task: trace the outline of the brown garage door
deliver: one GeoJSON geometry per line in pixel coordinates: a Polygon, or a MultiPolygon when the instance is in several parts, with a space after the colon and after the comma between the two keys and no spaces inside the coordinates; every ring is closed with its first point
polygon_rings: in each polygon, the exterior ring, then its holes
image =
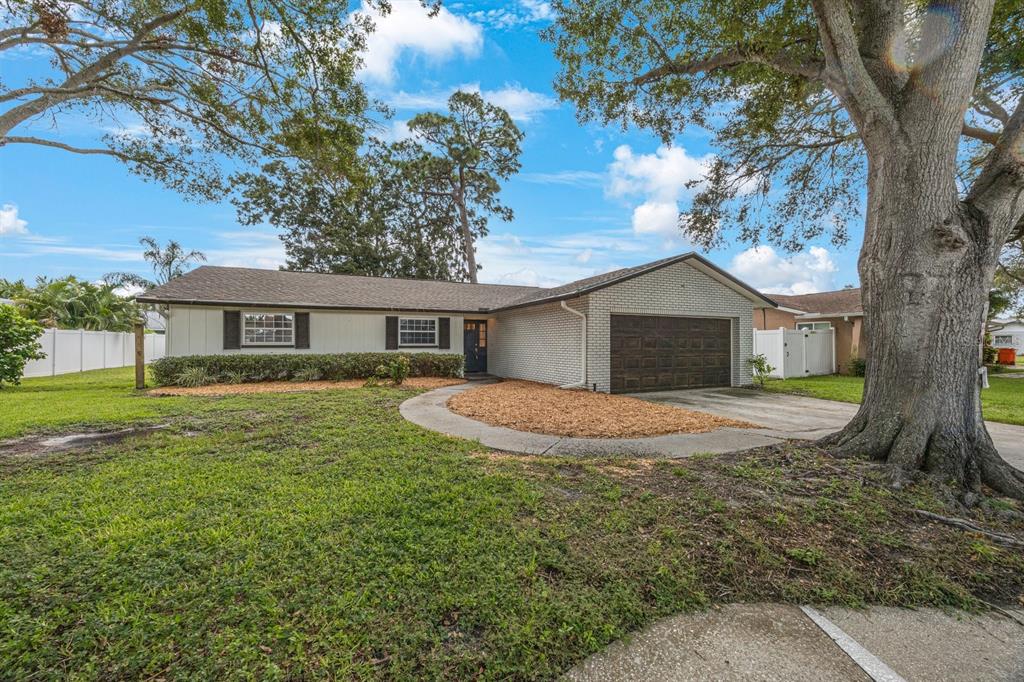
{"type": "Polygon", "coordinates": [[[729,319],[622,315],[611,315],[610,336],[611,392],[622,392],[692,388],[731,385],[731,327],[729,319]]]}

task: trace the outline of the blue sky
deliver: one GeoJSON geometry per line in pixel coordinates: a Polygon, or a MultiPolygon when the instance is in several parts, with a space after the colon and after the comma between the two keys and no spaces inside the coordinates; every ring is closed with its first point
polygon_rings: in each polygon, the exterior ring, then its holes
{"type": "MultiPolygon", "coordinates": [[[[550,21],[550,5],[540,0],[486,3],[450,2],[431,20],[416,2],[398,1],[371,39],[362,77],[371,93],[394,106],[397,115],[382,134],[396,138],[406,133],[403,122],[419,111],[440,108],[455,88],[479,90],[487,99],[508,109],[525,133],[521,173],[507,184],[503,197],[516,213],[512,223],[492,221],[489,235],[477,247],[482,281],[549,286],[692,249],[673,227],[677,210],[685,210],[688,194],[683,183],[697,176],[714,151],[705,132],[693,129],[665,148],[651,133],[578,124],[572,105],[556,101],[551,84],[559,66],[536,33],[550,21]]],[[[136,239],[148,235],[203,250],[212,264],[273,268],[284,262],[284,251],[273,229],[239,226],[232,204],[190,204],[178,194],[130,174],[121,163],[101,157],[85,157],[23,144],[0,149],[0,277],[11,279],[74,274],[92,281],[115,269],[149,274],[136,239]]],[[[856,258],[862,230],[856,226],[849,245],[838,249],[825,240],[796,255],[735,242],[706,256],[767,293],[806,293],[857,284],[856,258]]],[[[55,119],[36,122],[29,129],[76,144],[126,123],[114,120],[55,119]]],[[[39,66],[32,55],[21,53],[0,60],[3,79],[10,85],[39,66]]]]}

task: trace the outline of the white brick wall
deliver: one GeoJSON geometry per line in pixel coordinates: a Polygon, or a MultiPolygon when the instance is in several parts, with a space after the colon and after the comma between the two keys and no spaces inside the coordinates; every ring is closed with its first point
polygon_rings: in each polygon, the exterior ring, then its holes
{"type": "MultiPolygon", "coordinates": [[[[559,385],[579,382],[581,375],[582,319],[561,308],[559,302],[506,311],[488,320],[489,345],[488,352],[488,372],[502,377],[525,379],[559,385]]],[[[567,304],[585,313],[578,301],[567,304]]]]}
{"type": "Polygon", "coordinates": [[[588,383],[596,383],[599,391],[607,392],[610,388],[610,314],[666,315],[729,318],[732,322],[732,385],[746,385],[751,383],[751,372],[747,360],[752,353],[753,336],[752,325],[753,304],[749,299],[686,263],[681,262],[600,290],[588,295],[588,383]]]}

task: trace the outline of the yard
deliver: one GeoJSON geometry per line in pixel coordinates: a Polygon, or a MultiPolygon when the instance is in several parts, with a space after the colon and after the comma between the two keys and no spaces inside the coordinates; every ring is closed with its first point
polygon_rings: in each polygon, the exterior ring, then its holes
{"type": "MultiPolygon", "coordinates": [[[[770,380],[765,387],[769,391],[796,394],[825,399],[854,403],[858,403],[862,400],[864,378],[841,375],[830,375],[780,380],[770,380]]],[[[981,396],[984,416],[987,420],[1009,424],[1024,425],[1024,378],[1014,379],[996,375],[989,378],[990,388],[982,390],[981,396]]]]}
{"type": "MultiPolygon", "coordinates": [[[[983,607],[986,602],[1016,604],[1024,592],[1024,552],[998,547],[983,537],[922,520],[913,509],[961,515],[925,482],[897,492],[884,487],[871,463],[833,460],[811,448],[770,449],[682,461],[540,458],[485,451],[471,443],[425,431],[401,419],[396,407],[413,391],[381,388],[216,397],[148,397],[132,392],[130,368],[31,381],[0,393],[0,422],[5,436],[134,423],[167,424],[162,430],[84,451],[34,455],[0,448],[0,667],[11,679],[306,678],[551,679],[599,648],[662,615],[727,602],[762,601],[983,607]]],[[[1023,536],[1024,523],[1002,514],[1014,503],[989,499],[973,516],[978,524],[1023,536]]]]}

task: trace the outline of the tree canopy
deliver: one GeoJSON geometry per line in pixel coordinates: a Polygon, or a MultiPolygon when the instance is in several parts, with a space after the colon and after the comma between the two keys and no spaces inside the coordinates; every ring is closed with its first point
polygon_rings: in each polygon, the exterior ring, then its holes
{"type": "Polygon", "coordinates": [[[272,160],[256,172],[239,175],[240,195],[235,201],[243,224],[268,223],[283,230],[289,268],[314,271],[461,281],[476,279],[475,240],[487,234],[489,217],[511,220],[513,211],[499,201],[501,182],[517,172],[522,135],[505,110],[484,101],[479,94],[456,92],[448,99],[448,112],[419,114],[408,122],[411,138],[393,142],[370,138],[352,167],[333,150],[325,147],[306,148],[292,158],[272,160]]]}
{"type": "MultiPolygon", "coordinates": [[[[214,199],[224,196],[226,175],[239,164],[286,156],[303,147],[329,143],[353,156],[361,141],[368,99],[354,76],[369,19],[358,14],[350,20],[348,0],[308,0],[298,5],[282,0],[190,0],[1,0],[5,15],[0,22],[0,54],[23,50],[42,52],[49,60],[37,59],[38,71],[19,83],[0,82],[0,146],[16,144],[38,145],[75,153],[111,156],[124,162],[135,172],[195,197],[214,199]],[[76,147],[56,136],[38,133],[27,128],[40,118],[57,125],[71,115],[85,116],[101,127],[114,127],[96,147],[76,147]]],[[[387,11],[387,2],[373,3],[387,11]]]]}
{"type": "Polygon", "coordinates": [[[730,232],[747,241],[765,240],[794,250],[824,235],[845,243],[849,218],[860,212],[867,169],[865,146],[880,126],[897,126],[910,107],[929,108],[938,100],[962,121],[961,162],[957,179],[965,196],[987,162],[1020,153],[1021,96],[1024,92],[1024,6],[1014,0],[985,3],[937,3],[882,0],[854,3],[852,12],[824,0],[813,2],[746,0],[719,0],[632,2],[625,0],[575,3],[556,1],[557,20],[546,32],[563,67],[555,84],[559,96],[576,104],[581,119],[650,129],[668,143],[689,125],[712,130],[717,157],[702,181],[695,183],[693,201],[680,218],[680,228],[697,244],[711,248],[730,232]],[[962,78],[963,96],[946,97],[936,82],[955,55],[948,50],[956,32],[980,31],[981,61],[962,78]],[[959,101],[970,102],[965,116],[959,101]]]}

